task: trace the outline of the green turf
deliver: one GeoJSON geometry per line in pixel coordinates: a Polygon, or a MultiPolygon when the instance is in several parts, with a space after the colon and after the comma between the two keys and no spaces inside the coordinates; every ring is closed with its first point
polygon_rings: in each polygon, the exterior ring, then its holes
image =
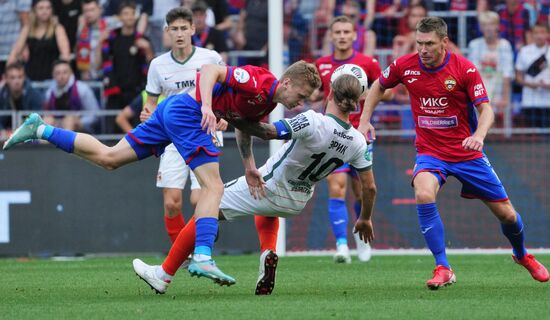
{"type": "MultiPolygon", "coordinates": [[[[236,286],[221,288],[206,279],[191,278],[185,270],[180,272],[165,295],[155,295],[132,271],[130,258],[97,258],[80,261],[63,262],[47,260],[18,261],[11,259],[0,260],[0,319],[165,319],[169,320],[230,319],[413,319],[550,319],[550,283],[538,283],[521,267],[512,263],[509,255],[474,256],[450,256],[457,275],[457,285],[430,292],[423,283],[431,274],[432,258],[427,256],[374,257],[368,264],[335,265],[329,257],[284,257],[280,259],[276,287],[272,296],[253,296],[257,271],[258,256],[225,256],[216,258],[221,269],[237,278],[236,286]]],[[[160,263],[162,259],[154,257],[141,257],[148,263],[160,263]]],[[[550,255],[540,255],[541,260],[550,266],[550,255]]]]}

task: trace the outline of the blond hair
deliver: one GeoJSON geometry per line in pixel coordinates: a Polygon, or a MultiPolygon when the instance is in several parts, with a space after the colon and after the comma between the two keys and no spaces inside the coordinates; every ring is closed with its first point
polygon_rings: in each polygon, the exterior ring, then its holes
{"type": "Polygon", "coordinates": [[[46,32],[44,36],[46,38],[51,38],[55,35],[55,31],[58,24],[58,19],[53,13],[53,4],[51,0],[38,0],[34,5],[33,9],[29,15],[29,28],[28,37],[37,38],[36,34],[38,27],[38,21],[34,9],[39,2],[45,1],[49,2],[52,8],[52,15],[47,23],[46,32]]]}
{"type": "Polygon", "coordinates": [[[288,67],[282,76],[281,79],[289,78],[292,82],[302,84],[308,84],[311,88],[316,89],[321,86],[321,80],[316,67],[312,64],[301,60],[294,63],[288,67]]]}
{"type": "Polygon", "coordinates": [[[495,23],[499,24],[498,23],[500,22],[500,18],[498,14],[496,12],[490,11],[486,11],[479,14],[478,20],[480,24],[495,23]]]}

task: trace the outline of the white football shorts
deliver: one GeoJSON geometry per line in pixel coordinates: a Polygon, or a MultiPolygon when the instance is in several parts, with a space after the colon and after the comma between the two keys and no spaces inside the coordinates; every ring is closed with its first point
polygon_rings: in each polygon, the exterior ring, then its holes
{"type": "Polygon", "coordinates": [[[173,144],[171,144],[166,147],[164,152],[161,156],[157,177],[157,181],[156,186],[159,188],[168,188],[181,189],[183,190],[187,181],[187,177],[190,176],[191,186],[191,190],[200,189],[200,185],[195,175],[186,164],[184,160],[173,144]]]}
{"type": "Polygon", "coordinates": [[[247,182],[243,176],[239,178],[227,183],[225,187],[223,196],[221,200],[220,209],[227,220],[231,221],[238,217],[258,215],[260,216],[291,217],[299,214],[305,206],[304,202],[297,201],[279,196],[266,188],[266,196],[260,200],[254,199],[250,194],[247,182]]]}

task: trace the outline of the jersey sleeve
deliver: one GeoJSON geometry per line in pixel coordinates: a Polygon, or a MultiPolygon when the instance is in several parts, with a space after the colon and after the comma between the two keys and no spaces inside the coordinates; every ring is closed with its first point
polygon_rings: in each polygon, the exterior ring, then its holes
{"type": "Polygon", "coordinates": [[[277,80],[274,75],[265,69],[258,67],[247,65],[239,67],[231,66],[227,66],[227,75],[224,84],[240,91],[250,94],[259,94],[265,91],[269,92],[277,80]]]}
{"type": "Polygon", "coordinates": [[[396,86],[396,85],[400,83],[401,79],[400,77],[401,73],[399,70],[399,63],[400,59],[393,61],[382,73],[379,78],[379,82],[382,87],[387,89],[388,88],[392,88],[396,86]]]}
{"type": "Polygon", "coordinates": [[[290,119],[285,119],[281,120],[285,125],[289,131],[291,139],[302,139],[311,136],[314,132],[316,125],[317,117],[317,113],[311,110],[301,113],[290,119]]]}
{"type": "Polygon", "coordinates": [[[362,143],[358,151],[354,156],[353,159],[348,163],[352,166],[359,172],[363,171],[367,171],[372,168],[373,160],[373,144],[362,143]]]}
{"type": "Polygon", "coordinates": [[[212,59],[211,63],[223,66],[225,65],[225,63],[223,59],[220,54],[216,51],[212,50],[212,59]]]}
{"type": "Polygon", "coordinates": [[[476,106],[480,104],[485,102],[489,102],[489,100],[481,75],[476,67],[472,63],[468,63],[464,65],[463,76],[465,80],[465,89],[468,96],[473,105],[476,106]]]}
{"type": "Polygon", "coordinates": [[[162,93],[161,80],[160,74],[158,72],[157,63],[156,65],[155,60],[153,60],[148,70],[147,77],[146,91],[149,95],[154,96],[158,96],[162,93]]]}

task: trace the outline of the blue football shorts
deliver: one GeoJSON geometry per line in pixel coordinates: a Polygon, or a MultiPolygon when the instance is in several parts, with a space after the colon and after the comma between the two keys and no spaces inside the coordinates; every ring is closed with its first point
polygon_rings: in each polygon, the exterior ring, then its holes
{"type": "Polygon", "coordinates": [[[172,96],[162,101],[147,121],[139,125],[125,136],[126,139],[134,150],[140,160],[153,155],[157,156],[161,155],[168,144],[173,143],[189,167],[193,170],[202,164],[219,161],[218,157],[221,152],[212,142],[212,137],[202,130],[200,123],[202,118],[201,105],[186,93],[172,96]]]}
{"type": "Polygon", "coordinates": [[[506,201],[508,198],[506,191],[486,156],[476,159],[460,162],[447,162],[428,155],[417,155],[412,181],[413,181],[417,174],[421,172],[431,172],[438,179],[440,187],[444,184],[448,176],[453,176],[460,181],[462,185],[461,196],[470,199],[479,199],[492,202],[506,201]]]}

